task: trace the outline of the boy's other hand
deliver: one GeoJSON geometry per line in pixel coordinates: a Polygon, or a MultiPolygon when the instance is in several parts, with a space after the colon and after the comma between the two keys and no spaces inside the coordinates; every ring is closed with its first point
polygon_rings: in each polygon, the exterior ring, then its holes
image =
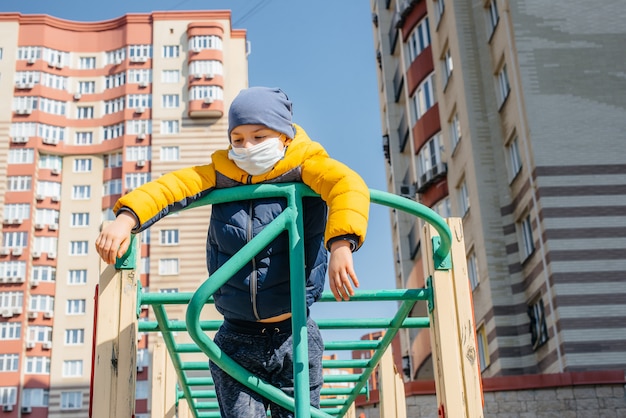
{"type": "Polygon", "coordinates": [[[354,295],[353,284],[355,288],[360,285],[353,267],[353,258],[350,243],[346,241],[334,241],[331,246],[329,265],[328,271],[330,288],[334,296],[337,301],[348,300],[354,295]]]}
{"type": "Polygon", "coordinates": [[[113,222],[105,226],[95,242],[96,250],[102,259],[108,264],[114,264],[118,258],[124,255],[129,248],[131,231],[135,226],[137,222],[135,218],[131,213],[125,212],[121,212],[113,222]]]}

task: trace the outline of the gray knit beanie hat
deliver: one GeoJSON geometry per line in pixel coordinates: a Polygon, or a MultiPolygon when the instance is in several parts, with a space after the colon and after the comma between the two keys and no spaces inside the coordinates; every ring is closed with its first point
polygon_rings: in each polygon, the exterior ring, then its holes
{"type": "Polygon", "coordinates": [[[292,123],[292,104],[285,93],[280,88],[258,87],[251,87],[240,91],[232,103],[229,110],[229,126],[228,131],[229,139],[232,130],[239,125],[256,124],[260,124],[283,134],[290,138],[295,137],[295,129],[292,123]]]}

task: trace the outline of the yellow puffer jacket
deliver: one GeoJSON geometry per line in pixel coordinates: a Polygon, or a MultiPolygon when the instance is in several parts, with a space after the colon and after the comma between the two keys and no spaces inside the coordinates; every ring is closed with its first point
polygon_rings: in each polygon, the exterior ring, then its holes
{"type": "Polygon", "coordinates": [[[136,189],[119,199],[114,208],[115,213],[124,208],[130,209],[138,218],[140,224],[133,232],[138,232],[148,227],[169,213],[181,209],[216,188],[228,187],[240,184],[251,184],[292,181],[293,173],[299,173],[299,179],[320,195],[327,204],[329,209],[325,235],[325,242],[335,237],[346,235],[355,235],[359,237],[357,248],[361,246],[365,239],[369,213],[370,199],[368,187],[358,174],[342,163],[331,158],[320,144],[311,140],[301,127],[295,125],[296,135],[288,146],[284,158],[276,164],[274,168],[267,173],[256,176],[250,175],[235,165],[228,157],[228,150],[219,150],[212,154],[212,164],[190,167],[169,173],[136,189]]]}

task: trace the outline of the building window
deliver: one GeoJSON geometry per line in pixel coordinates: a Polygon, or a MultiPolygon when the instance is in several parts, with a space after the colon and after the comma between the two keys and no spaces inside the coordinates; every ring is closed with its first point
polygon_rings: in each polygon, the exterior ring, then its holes
{"type": "Polygon", "coordinates": [[[73,285],[79,285],[86,284],[87,282],[87,270],[85,269],[81,269],[77,270],[69,270],[68,273],[68,284],[73,285]]]}
{"type": "Polygon", "coordinates": [[[462,132],[458,114],[456,112],[449,123],[449,129],[452,149],[453,151],[461,140],[462,138],[462,132]]]}
{"type": "Polygon", "coordinates": [[[221,87],[214,85],[202,85],[198,86],[193,86],[189,93],[189,100],[202,100],[207,98],[211,98],[215,100],[223,100],[223,91],[221,87]]]}
{"type": "Polygon", "coordinates": [[[141,161],[139,160],[150,161],[151,159],[151,146],[130,146],[126,148],[126,161],[141,161]]]}
{"type": "Polygon", "coordinates": [[[8,183],[7,187],[8,191],[27,191],[31,190],[32,184],[32,176],[8,176],[8,183]]]}
{"type": "Polygon", "coordinates": [[[131,61],[138,60],[147,59],[152,57],[152,45],[146,44],[139,45],[132,45],[128,46],[128,56],[131,61]]]}
{"type": "Polygon", "coordinates": [[[490,359],[488,347],[488,342],[486,332],[483,324],[477,328],[476,334],[478,347],[477,346],[479,356],[480,368],[482,373],[490,364],[490,359]]]}
{"type": "Polygon", "coordinates": [[[167,259],[159,259],[159,275],[177,275],[179,271],[179,260],[176,258],[171,258],[167,259]]]}
{"type": "Polygon", "coordinates": [[[3,235],[3,246],[6,248],[23,248],[27,247],[28,243],[28,232],[5,232],[3,235]]]}
{"type": "Polygon", "coordinates": [[[40,388],[24,388],[22,394],[22,407],[47,407],[49,404],[49,390],[40,388]]]}
{"type": "MultiPolygon", "coordinates": [[[[39,168],[55,170],[55,169],[60,171],[62,168],[62,157],[57,155],[44,154],[40,154],[38,164],[39,168]]],[[[60,182],[58,188],[60,193],[60,182]]]]}
{"type": "Polygon", "coordinates": [[[32,164],[34,161],[34,150],[31,148],[19,148],[15,149],[10,149],[8,156],[8,164],[32,164]]]}
{"type": "Polygon", "coordinates": [[[78,315],[83,314],[85,313],[86,303],[85,299],[68,299],[66,305],[66,314],[71,315],[78,315]]]}
{"type": "Polygon", "coordinates": [[[498,91],[498,95],[499,105],[501,107],[507,99],[510,92],[510,87],[506,64],[505,63],[497,74],[498,91]]]}
{"type": "Polygon", "coordinates": [[[223,74],[223,65],[220,61],[214,60],[193,60],[189,65],[189,74],[196,78],[205,78],[210,79],[219,73],[219,75],[223,74]]]}
{"type": "Polygon", "coordinates": [[[123,111],[125,107],[125,98],[123,97],[118,97],[118,98],[107,100],[104,103],[104,114],[106,115],[115,113],[123,111]]]}
{"type": "Polygon", "coordinates": [[[449,197],[445,197],[438,202],[434,205],[432,207],[433,210],[438,214],[445,219],[451,217],[452,215],[449,197]]]}
{"type": "Polygon", "coordinates": [[[63,363],[63,371],[62,373],[63,377],[79,377],[83,375],[83,360],[65,360],[63,363]]]}
{"type": "Polygon", "coordinates": [[[174,58],[179,57],[180,52],[180,46],[178,45],[164,45],[162,49],[162,57],[165,58],[174,58]]]}
{"type": "Polygon", "coordinates": [[[148,257],[141,257],[140,263],[141,265],[141,269],[140,271],[144,273],[142,274],[150,274],[150,258],[148,257]]]}
{"type": "Polygon", "coordinates": [[[474,290],[479,284],[479,276],[478,272],[477,259],[475,254],[473,251],[467,256],[468,274],[469,280],[471,285],[471,289],[474,290]]]}
{"type": "Polygon", "coordinates": [[[11,387],[5,386],[0,388],[0,405],[15,405],[17,401],[17,387],[11,387]]]}
{"type": "Polygon", "coordinates": [[[215,35],[199,35],[197,36],[193,36],[189,39],[188,46],[189,50],[195,52],[199,52],[204,49],[213,49],[222,50],[222,39],[215,35]]]}
{"type": "Polygon", "coordinates": [[[152,79],[152,73],[150,69],[131,69],[128,73],[128,83],[142,84],[142,87],[146,87],[150,83],[152,79]]]}
{"type": "Polygon", "coordinates": [[[72,255],[87,255],[88,253],[88,241],[70,241],[70,247],[69,254],[72,255]]]}
{"type": "Polygon", "coordinates": [[[50,342],[52,341],[52,327],[48,326],[28,326],[28,341],[39,343],[50,342]]]}
{"type": "Polygon", "coordinates": [[[180,148],[177,146],[163,146],[160,150],[160,160],[163,161],[179,161],[180,157],[180,148]]]}
{"type": "Polygon", "coordinates": [[[178,229],[173,229],[169,230],[161,230],[161,235],[160,233],[161,241],[161,245],[178,245],[179,243],[179,233],[178,229]]]}
{"type": "Polygon", "coordinates": [[[489,25],[489,36],[490,38],[496,28],[499,21],[499,13],[497,5],[497,0],[490,0],[487,6],[487,13],[489,25]]]}
{"type": "Polygon", "coordinates": [[[414,120],[417,121],[435,104],[434,87],[434,76],[432,73],[420,84],[411,99],[411,104],[414,120]]]}
{"type": "Polygon", "coordinates": [[[27,374],[44,374],[46,375],[50,374],[50,357],[38,356],[34,356],[30,357],[26,357],[26,361],[25,372],[27,374]]]}
{"type": "Polygon", "coordinates": [[[65,332],[65,345],[79,345],[84,344],[84,329],[80,328],[82,329],[66,329],[65,332]]]}
{"type": "Polygon", "coordinates": [[[175,108],[179,107],[179,95],[177,94],[166,94],[162,96],[162,107],[165,108],[175,108]]]}
{"type": "Polygon", "coordinates": [[[47,295],[31,295],[29,303],[29,310],[36,312],[54,312],[54,297],[47,295]]]}
{"type": "Polygon", "coordinates": [[[80,81],[79,84],[78,93],[83,94],[94,94],[95,92],[95,82],[93,81],[80,81]]]}
{"type": "Polygon", "coordinates": [[[164,83],[178,83],[180,80],[180,71],[178,70],[163,70],[161,74],[161,81],[164,83]]]}
{"type": "Polygon", "coordinates": [[[18,370],[19,358],[19,354],[0,354],[0,372],[13,372],[18,370]]]}
{"type": "Polygon", "coordinates": [[[0,325],[0,340],[17,340],[21,338],[21,322],[2,322],[0,325]]]}
{"type": "Polygon", "coordinates": [[[94,57],[80,57],[79,60],[79,69],[95,69],[96,67],[96,58],[94,57]]]}
{"type": "Polygon", "coordinates": [[[126,72],[121,72],[111,75],[105,77],[105,88],[108,89],[119,87],[126,84],[126,72]]]}
{"type": "Polygon", "coordinates": [[[80,159],[75,159],[73,163],[73,171],[77,173],[91,172],[92,170],[92,159],[90,158],[78,158],[80,159]]]}
{"type": "Polygon", "coordinates": [[[91,132],[76,132],[75,135],[75,142],[74,140],[75,145],[89,145],[93,144],[93,133],[91,132]]]}
{"type": "Polygon", "coordinates": [[[470,206],[469,194],[467,184],[464,178],[460,185],[458,186],[457,191],[459,206],[461,217],[465,216],[469,210],[470,206]]]}
{"type": "Polygon", "coordinates": [[[509,176],[509,181],[512,182],[516,177],[521,170],[522,164],[518,146],[518,138],[516,137],[507,145],[506,149],[508,157],[507,162],[508,160],[509,176]]]}
{"type": "Polygon", "coordinates": [[[407,67],[430,45],[431,41],[428,16],[426,17],[418,23],[418,24],[411,33],[406,43],[407,51],[408,52],[407,57],[408,58],[407,67]]]}
{"type": "Polygon", "coordinates": [[[444,0],[434,0],[434,5],[436,16],[436,25],[438,26],[444,13],[445,9],[445,7],[444,0]]]}
{"type": "MultiPolygon", "coordinates": [[[[22,261],[11,261],[9,262],[4,262],[0,263],[0,277],[11,278],[25,278],[26,263],[22,261]]],[[[10,307],[15,308],[22,306],[22,292],[0,292],[0,308],[6,308],[10,307]]]]}
{"type": "Polygon", "coordinates": [[[122,153],[115,153],[113,154],[105,154],[103,158],[104,160],[104,168],[110,168],[121,167],[123,163],[122,153]]]}
{"type": "Polygon", "coordinates": [[[108,196],[112,195],[121,194],[122,192],[122,183],[121,179],[111,179],[113,180],[105,181],[103,184],[103,196],[108,196]]]}
{"type": "Polygon", "coordinates": [[[127,128],[128,134],[138,134],[136,135],[145,134],[143,135],[152,133],[152,125],[150,120],[135,120],[127,122],[127,128]]]}
{"type": "Polygon", "coordinates": [[[17,220],[22,221],[30,218],[30,204],[26,203],[21,203],[17,204],[6,204],[4,207],[4,221],[11,220],[9,221],[17,220]]]}
{"type": "Polygon", "coordinates": [[[55,282],[56,278],[56,268],[51,266],[33,266],[31,273],[32,276],[32,280],[40,282],[55,282]]]}
{"type": "Polygon", "coordinates": [[[61,182],[38,181],[37,183],[36,192],[37,196],[50,197],[60,199],[61,186],[61,182]]]}
{"type": "Polygon", "coordinates": [[[127,107],[131,109],[138,109],[136,110],[151,108],[152,104],[151,95],[147,94],[134,94],[128,96],[127,107]]]}
{"type": "Polygon", "coordinates": [[[72,199],[77,200],[86,200],[90,199],[91,195],[90,190],[90,186],[88,185],[77,185],[72,187],[72,199]]]}
{"type": "Polygon", "coordinates": [[[72,213],[71,216],[71,226],[74,227],[84,227],[89,226],[89,213],[87,212],[81,212],[79,213],[72,213]]]}
{"type": "Polygon", "coordinates": [[[62,410],[66,410],[81,409],[82,407],[82,392],[78,391],[73,391],[69,392],[61,392],[61,406],[60,404],[62,410]]]}
{"type": "Polygon", "coordinates": [[[531,303],[528,307],[528,315],[530,319],[530,323],[531,343],[534,351],[536,350],[547,342],[548,338],[548,334],[543,301],[540,296],[535,302],[531,303]]]}
{"type": "Polygon", "coordinates": [[[127,190],[131,190],[140,186],[150,181],[151,176],[150,173],[128,173],[125,177],[125,185],[127,190]]]}
{"type": "Polygon", "coordinates": [[[149,381],[147,380],[137,380],[136,383],[136,388],[135,399],[137,400],[144,399],[148,399],[149,391],[149,384],[148,386],[149,381]]]}
{"type": "Polygon", "coordinates": [[[446,171],[442,159],[441,153],[442,145],[441,138],[438,133],[426,142],[419,151],[417,158],[418,166],[418,190],[438,176],[443,175],[446,171]]]}
{"type": "MultiPolygon", "coordinates": [[[[51,225],[58,226],[59,218],[59,211],[54,209],[45,209],[37,208],[35,212],[35,225],[40,224],[40,226],[45,225],[51,225]]],[[[36,225],[36,229],[40,229],[37,227],[36,225]]]]}
{"type": "Polygon", "coordinates": [[[78,107],[77,110],[77,119],[93,119],[94,115],[94,110],[93,106],[86,106],[82,107],[78,107]]]}
{"type": "Polygon", "coordinates": [[[161,133],[164,134],[178,134],[179,132],[179,121],[177,120],[165,120],[161,122],[161,133]]]}
{"type": "Polygon", "coordinates": [[[453,62],[450,49],[448,48],[442,58],[441,66],[442,70],[443,78],[443,85],[444,91],[446,88],[453,71],[453,62]]]}
{"type": "Polygon", "coordinates": [[[521,248],[520,249],[522,262],[526,260],[534,251],[534,242],[532,228],[532,224],[530,214],[527,214],[518,224],[519,244],[521,248]]]}

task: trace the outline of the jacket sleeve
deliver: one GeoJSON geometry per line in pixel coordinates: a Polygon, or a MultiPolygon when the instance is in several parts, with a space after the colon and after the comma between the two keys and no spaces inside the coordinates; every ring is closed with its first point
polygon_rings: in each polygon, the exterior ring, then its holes
{"type": "Polygon", "coordinates": [[[329,240],[339,236],[354,235],[358,237],[358,242],[355,250],[359,248],[365,240],[369,214],[370,200],[369,189],[363,179],[354,171],[344,164],[329,157],[319,144],[312,143],[313,147],[318,147],[322,150],[314,153],[310,157],[305,159],[302,165],[302,178],[304,183],[321,196],[327,204],[329,209],[325,235],[325,241],[327,245],[329,240]]]}
{"type": "Polygon", "coordinates": [[[119,199],[113,209],[114,213],[118,214],[120,210],[129,210],[138,217],[139,225],[132,231],[136,233],[147,228],[168,214],[183,209],[193,202],[208,194],[215,186],[216,176],[213,164],[181,169],[164,175],[159,178],[144,184],[119,199]]]}

